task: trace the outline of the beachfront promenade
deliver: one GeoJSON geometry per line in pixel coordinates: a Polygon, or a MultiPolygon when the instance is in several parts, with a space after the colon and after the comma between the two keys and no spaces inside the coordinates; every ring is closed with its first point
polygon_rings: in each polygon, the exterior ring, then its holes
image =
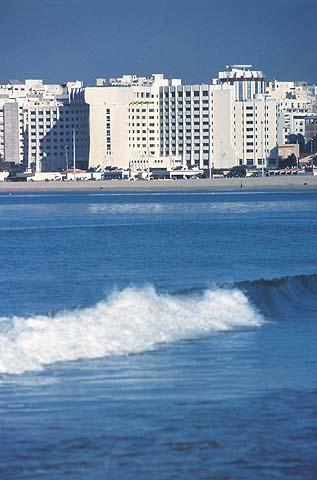
{"type": "Polygon", "coordinates": [[[0,193],[23,192],[21,191],[34,192],[60,192],[67,191],[82,192],[103,191],[108,192],[121,191],[125,192],[134,191],[192,191],[238,189],[246,190],[253,189],[302,189],[317,188],[317,176],[303,176],[288,176],[245,178],[209,179],[177,180],[162,180],[148,181],[140,180],[134,181],[116,180],[65,182],[0,182],[0,193]]]}

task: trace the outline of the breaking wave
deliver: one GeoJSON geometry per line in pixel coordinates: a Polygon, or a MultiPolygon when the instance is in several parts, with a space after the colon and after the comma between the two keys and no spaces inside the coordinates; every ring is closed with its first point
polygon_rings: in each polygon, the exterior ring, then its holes
{"type": "Polygon", "coordinates": [[[99,303],[95,307],[63,311],[52,316],[17,317],[0,319],[0,373],[5,374],[20,374],[27,371],[38,371],[56,362],[98,358],[111,355],[121,355],[141,352],[152,349],[160,344],[180,340],[196,338],[216,332],[221,332],[237,328],[259,326],[263,320],[261,316],[249,302],[247,296],[238,289],[222,289],[208,290],[199,295],[176,296],[158,293],[152,286],[143,288],[128,288],[120,292],[115,292],[106,300],[99,303]]]}

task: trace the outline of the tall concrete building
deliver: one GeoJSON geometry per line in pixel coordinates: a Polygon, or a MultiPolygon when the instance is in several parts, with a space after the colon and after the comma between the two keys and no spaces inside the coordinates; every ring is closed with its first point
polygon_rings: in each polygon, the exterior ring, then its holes
{"type": "MultiPolygon", "coordinates": [[[[277,101],[268,97],[266,93],[266,84],[265,77],[262,71],[253,69],[251,65],[233,65],[227,67],[226,71],[219,72],[218,77],[212,81],[212,85],[232,90],[231,98],[232,104],[230,118],[228,114],[224,117],[218,129],[228,129],[232,132],[231,137],[231,149],[227,143],[221,143],[221,156],[226,156],[229,151],[234,152],[234,157],[229,157],[229,161],[234,165],[243,165],[259,167],[272,165],[276,165],[276,155],[277,135],[276,131],[277,123],[277,101]]],[[[218,136],[215,136],[216,144],[218,136]]]]}
{"type": "Polygon", "coordinates": [[[161,136],[161,145],[160,156],[168,156],[175,155],[180,158],[183,165],[189,167],[195,166],[207,170],[213,168],[223,169],[238,165],[243,165],[259,167],[270,164],[275,164],[274,150],[277,143],[276,133],[277,111],[277,100],[267,98],[265,94],[265,84],[262,72],[250,70],[250,66],[235,66],[225,72],[220,72],[218,78],[209,85],[183,85],[162,87],[160,92],[161,136]]]}
{"type": "Polygon", "coordinates": [[[251,100],[241,101],[235,102],[235,146],[239,165],[254,166],[261,168],[262,166],[269,167],[275,166],[277,161],[277,104],[276,100],[268,98],[264,95],[258,94],[251,100]]]}
{"type": "Polygon", "coordinates": [[[71,162],[73,145],[72,132],[76,130],[75,141],[77,166],[87,166],[89,151],[88,106],[84,101],[84,92],[82,82],[69,82],[63,85],[45,85],[42,80],[26,80],[24,84],[14,82],[4,85],[0,85],[0,156],[13,168],[31,169],[38,172],[65,168],[67,159],[71,162]]]}
{"type": "Polygon", "coordinates": [[[306,82],[281,82],[276,80],[268,82],[266,90],[269,97],[276,100],[278,105],[277,135],[278,145],[287,144],[288,138],[291,134],[302,134],[306,139],[306,120],[308,117],[317,116],[317,96],[316,87],[308,85],[306,82]]]}
{"type": "Polygon", "coordinates": [[[170,84],[176,85],[181,81],[165,79],[162,74],[155,74],[150,77],[138,77],[134,75],[125,75],[120,78],[113,78],[109,80],[98,78],[96,87],[86,87],[85,92],[85,98],[90,110],[89,122],[90,126],[90,146],[89,163],[91,167],[117,167],[135,170],[143,170],[158,162],[160,154],[160,127],[159,96],[160,88],[170,84]]]}
{"type": "Polygon", "coordinates": [[[209,168],[211,155],[211,147],[210,143],[211,133],[211,107],[212,103],[211,96],[212,94],[210,85],[190,85],[184,86],[180,85],[176,86],[173,85],[160,88],[160,157],[177,157],[182,165],[188,167],[197,166],[201,168],[209,168]]]}

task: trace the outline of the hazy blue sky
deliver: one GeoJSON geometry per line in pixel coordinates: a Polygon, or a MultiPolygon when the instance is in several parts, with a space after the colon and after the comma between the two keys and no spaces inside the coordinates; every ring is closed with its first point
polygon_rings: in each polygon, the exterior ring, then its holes
{"type": "Polygon", "coordinates": [[[62,82],[68,79],[82,79],[89,84],[94,83],[95,76],[118,76],[124,73],[148,74],[161,72],[182,78],[187,82],[207,82],[228,63],[250,63],[264,70],[268,77],[284,80],[302,80],[317,81],[317,0],[218,0],[161,0],[155,1],[147,0],[0,0],[0,27],[1,31],[0,54],[0,83],[10,79],[41,78],[53,82],[62,82]]]}

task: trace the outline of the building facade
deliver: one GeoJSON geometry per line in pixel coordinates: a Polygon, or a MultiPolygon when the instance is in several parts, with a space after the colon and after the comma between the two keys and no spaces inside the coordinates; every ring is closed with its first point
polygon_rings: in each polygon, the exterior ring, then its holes
{"type": "MultiPolygon", "coordinates": [[[[221,144],[222,156],[228,152],[234,152],[234,156],[230,155],[231,166],[236,165],[240,165],[253,166],[259,168],[276,165],[277,159],[276,149],[277,143],[277,116],[278,112],[277,101],[266,94],[266,84],[265,77],[262,71],[254,70],[251,65],[233,65],[227,67],[226,71],[219,72],[218,77],[212,81],[213,85],[223,88],[225,87],[232,90],[231,98],[233,114],[228,112],[221,123],[221,129],[226,129],[232,132],[231,137],[231,150],[227,143],[225,148],[221,144]],[[229,121],[231,125],[227,125],[229,121]]],[[[215,144],[220,135],[215,135],[215,144]]]]}
{"type": "Polygon", "coordinates": [[[177,84],[181,81],[165,79],[162,74],[155,74],[150,77],[138,77],[134,75],[125,75],[121,78],[111,79],[97,79],[97,87],[86,87],[85,92],[85,98],[90,110],[90,146],[89,163],[91,167],[115,167],[136,170],[149,169],[151,165],[159,164],[164,161],[160,158],[160,127],[159,96],[160,88],[170,84],[177,84]]]}
{"type": "Polygon", "coordinates": [[[239,165],[260,167],[276,163],[275,153],[277,142],[276,130],[277,122],[277,100],[268,98],[265,92],[265,84],[262,72],[250,70],[249,66],[233,66],[226,72],[220,72],[218,78],[209,85],[184,85],[163,87],[160,92],[161,156],[175,156],[180,159],[183,165],[190,168],[194,166],[204,170],[219,169],[226,169],[239,165]]]}
{"type": "Polygon", "coordinates": [[[277,143],[277,103],[275,99],[266,98],[266,95],[257,95],[251,100],[241,101],[235,102],[235,145],[238,158],[238,165],[254,166],[258,168],[271,166],[275,166],[277,162],[277,153],[276,149],[277,143]]]}
{"type": "Polygon", "coordinates": [[[210,142],[211,98],[211,90],[210,85],[192,85],[184,86],[180,85],[176,86],[165,86],[160,89],[160,149],[159,153],[161,157],[172,157],[177,158],[184,167],[192,167],[197,166],[201,168],[209,168],[211,156],[210,142]]]}
{"type": "Polygon", "coordinates": [[[89,158],[89,132],[88,127],[89,115],[88,106],[84,100],[84,91],[82,82],[69,82],[63,85],[45,85],[42,80],[26,80],[24,84],[14,83],[0,86],[0,155],[11,168],[20,168],[39,172],[65,169],[68,161],[72,162],[74,140],[75,136],[76,161],[78,166],[87,167],[89,158]]]}
{"type": "Polygon", "coordinates": [[[59,170],[72,166],[74,153],[76,157],[76,166],[84,168],[89,167],[100,170],[117,168],[137,172],[148,172],[152,169],[198,169],[210,174],[213,169],[229,169],[235,165],[259,168],[276,165],[278,160],[278,146],[286,144],[291,134],[300,134],[314,147],[317,113],[317,88],[302,82],[266,82],[264,75],[260,70],[254,70],[251,65],[233,65],[228,67],[208,84],[183,85],[180,79],[166,79],[163,74],[154,74],[148,77],[126,75],[116,78],[98,78],[96,86],[84,88],[82,82],[71,82],[61,85],[46,85],[40,80],[27,80],[23,83],[15,82],[0,86],[0,158],[13,167],[39,172],[59,170]]]}
{"type": "Polygon", "coordinates": [[[273,81],[268,83],[266,89],[268,97],[276,99],[278,106],[277,137],[279,145],[286,144],[290,135],[301,135],[306,138],[306,118],[317,112],[317,101],[316,88],[304,82],[285,82],[273,81]]]}

